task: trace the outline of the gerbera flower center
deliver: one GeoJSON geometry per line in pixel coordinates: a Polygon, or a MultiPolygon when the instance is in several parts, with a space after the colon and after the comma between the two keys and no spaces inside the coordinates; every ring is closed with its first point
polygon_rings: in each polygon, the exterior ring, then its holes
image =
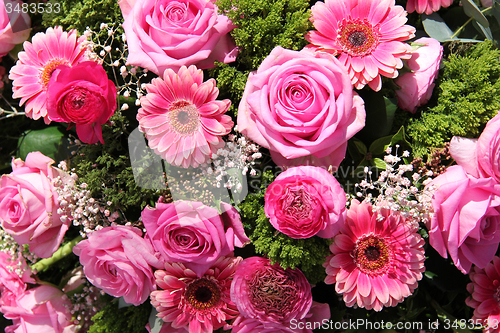
{"type": "Polygon", "coordinates": [[[42,71],[40,75],[40,83],[42,86],[45,91],[46,89],[52,74],[57,67],[61,65],[69,65],[68,61],[67,61],[63,59],[56,58],[51,60],[44,66],[42,71]]]}
{"type": "Polygon", "coordinates": [[[249,284],[250,288],[252,303],[267,313],[274,312],[280,316],[289,312],[294,303],[294,299],[296,292],[295,282],[283,272],[267,268],[255,273],[252,280],[249,284]]]}
{"type": "Polygon", "coordinates": [[[339,27],[337,39],[345,52],[352,56],[363,56],[372,52],[379,43],[379,25],[374,26],[366,19],[358,19],[360,18],[348,20],[344,19],[339,27]]]}
{"type": "Polygon", "coordinates": [[[204,310],[212,307],[218,304],[221,297],[221,293],[217,284],[207,279],[202,278],[194,281],[187,286],[185,297],[188,302],[195,308],[198,310],[204,310]]]}
{"type": "Polygon", "coordinates": [[[359,239],[356,243],[353,253],[354,262],[363,273],[370,275],[379,275],[387,273],[391,266],[392,252],[390,247],[384,239],[373,235],[369,235],[359,239]]]}
{"type": "Polygon", "coordinates": [[[170,124],[173,129],[179,133],[185,135],[194,133],[198,129],[199,123],[199,114],[197,108],[193,105],[183,101],[174,104],[170,110],[169,115],[170,124]]]}

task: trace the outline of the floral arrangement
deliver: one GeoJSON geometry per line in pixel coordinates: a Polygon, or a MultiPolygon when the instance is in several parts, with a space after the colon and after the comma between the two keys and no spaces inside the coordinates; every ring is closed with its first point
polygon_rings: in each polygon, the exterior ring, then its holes
{"type": "Polygon", "coordinates": [[[123,332],[138,333],[287,332],[292,333],[370,331],[399,332],[500,332],[500,66],[500,1],[404,0],[271,0],[54,0],[42,1],[0,0],[0,140],[0,311],[5,332],[123,332]]]}

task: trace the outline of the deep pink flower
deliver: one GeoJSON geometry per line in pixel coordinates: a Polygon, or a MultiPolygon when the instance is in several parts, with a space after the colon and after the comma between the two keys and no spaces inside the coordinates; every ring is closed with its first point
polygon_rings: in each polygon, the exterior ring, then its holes
{"type": "Polygon", "coordinates": [[[264,322],[285,325],[289,324],[292,319],[301,320],[305,318],[311,308],[312,300],[311,287],[303,273],[298,269],[292,269],[288,268],[285,270],[277,263],[271,265],[269,259],[258,257],[251,257],[243,260],[238,267],[231,286],[231,299],[235,304],[243,317],[254,319],[264,322]],[[272,293],[268,292],[272,289],[272,293]]]}
{"type": "Polygon", "coordinates": [[[327,275],[324,283],[331,284],[335,283],[336,291],[342,295],[347,306],[353,307],[356,303],[359,307],[377,311],[381,311],[384,306],[395,306],[411,295],[421,279],[424,269],[424,241],[418,233],[418,226],[408,222],[399,214],[385,209],[380,210],[380,216],[373,212],[371,205],[353,200],[347,214],[347,219],[341,232],[334,238],[334,242],[330,247],[332,255],[328,256],[324,265],[327,275]]]}
{"type": "Polygon", "coordinates": [[[41,285],[33,289],[27,291],[16,299],[15,303],[8,306],[1,306],[1,310],[5,317],[13,321],[13,325],[4,328],[6,333],[24,333],[41,332],[70,333],[75,332],[77,327],[73,323],[70,311],[71,303],[68,297],[58,289],[48,285],[41,285]]]}
{"type": "Polygon", "coordinates": [[[116,109],[117,105],[116,99],[117,93],[114,83],[108,78],[103,66],[93,61],[86,61],[72,67],[63,65],[58,66],[54,71],[49,82],[47,94],[47,109],[49,118],[54,121],[69,123],[76,126],[76,130],[79,138],[82,142],[91,144],[99,142],[104,143],[102,136],[102,132],[101,125],[107,122],[116,109]]]}
{"type": "Polygon", "coordinates": [[[270,149],[272,157],[276,164],[290,166],[295,165],[338,166],[345,156],[348,140],[365,126],[365,118],[364,101],[358,96],[353,94],[352,87],[344,67],[334,57],[320,58],[313,53],[305,50],[300,52],[276,47],[255,72],[250,73],[238,111],[238,130],[263,147],[270,149]]]}
{"type": "Polygon", "coordinates": [[[432,203],[435,212],[428,225],[430,245],[434,247],[440,255],[447,259],[447,251],[457,268],[465,274],[470,270],[472,263],[483,269],[492,259],[496,252],[500,241],[500,184],[492,178],[476,178],[467,174],[461,166],[456,165],[447,168],[446,172],[435,178],[431,184],[436,188],[432,203]]]}
{"type": "Polygon", "coordinates": [[[127,39],[129,55],[126,63],[143,67],[161,76],[167,68],[176,71],[183,66],[196,65],[200,69],[213,68],[215,61],[227,63],[235,61],[238,50],[228,33],[235,27],[225,15],[218,15],[214,2],[209,0],[157,0],[129,1],[121,0],[120,4],[125,19],[123,25],[127,39]]]}
{"type": "Polygon", "coordinates": [[[309,31],[305,38],[311,43],[310,47],[317,51],[327,52],[339,57],[340,62],[347,68],[353,85],[357,89],[362,89],[367,83],[374,91],[380,91],[382,84],[380,75],[392,78],[398,77],[398,69],[403,67],[402,59],[409,59],[411,52],[411,46],[402,42],[414,37],[415,28],[405,24],[407,20],[404,8],[396,5],[394,0],[369,0],[365,1],[355,0],[338,1],[334,0],[325,0],[325,3],[319,1],[311,8],[312,14],[311,20],[317,31],[309,31]]]}
{"type": "Polygon", "coordinates": [[[202,276],[198,276],[195,272],[187,268],[181,263],[165,263],[165,270],[157,270],[155,274],[157,286],[160,290],[151,292],[151,304],[160,312],[156,315],[175,329],[184,327],[193,333],[210,333],[226,325],[225,321],[234,318],[238,313],[235,305],[230,298],[231,281],[242,258],[220,257],[202,276]]]}
{"type": "Polygon", "coordinates": [[[181,262],[201,276],[219,257],[228,255],[234,251],[234,247],[243,247],[249,240],[244,231],[239,214],[234,207],[225,203],[221,203],[222,215],[216,209],[206,206],[200,202],[194,202],[179,200],[169,204],[157,203],[155,208],[146,207],[141,214],[143,223],[155,249],[159,252],[164,260],[174,262],[181,262]]]}
{"type": "Polygon", "coordinates": [[[186,168],[190,166],[196,167],[200,164],[207,162],[211,155],[224,146],[223,136],[228,134],[233,126],[233,123],[230,116],[224,114],[228,109],[231,103],[228,99],[222,100],[216,100],[219,91],[213,78],[203,83],[203,72],[194,66],[182,67],[177,74],[169,69],[164,72],[163,79],[155,77],[150,84],[146,85],[147,94],[141,98],[141,107],[137,115],[140,131],[145,133],[149,146],[168,163],[186,168]]]}
{"type": "Polygon", "coordinates": [[[50,28],[44,33],[40,32],[34,35],[32,39],[32,43],[28,42],[23,43],[24,51],[18,54],[19,59],[14,67],[10,69],[9,79],[13,80],[13,98],[21,98],[20,103],[21,107],[26,102],[25,111],[27,117],[34,119],[44,118],[45,123],[50,123],[50,119],[47,115],[47,103],[46,98],[47,87],[52,74],[57,66],[62,65],[73,66],[88,59],[85,54],[86,48],[84,43],[86,39],[84,36],[78,38],[76,30],[72,30],[64,33],[61,27],[50,28]]]}
{"type": "Polygon", "coordinates": [[[59,169],[52,167],[53,160],[39,152],[32,152],[27,155],[25,163],[19,159],[13,160],[12,165],[13,170],[11,174],[3,175],[0,179],[0,222],[5,231],[11,235],[18,244],[30,244],[30,251],[42,258],[48,258],[57,250],[71,222],[68,218],[65,222],[61,221],[61,216],[58,212],[59,206],[57,191],[52,182],[56,177],[61,177],[65,184],[70,186],[74,183],[66,173],[59,169]]]}
{"type": "Polygon", "coordinates": [[[287,170],[279,175],[267,188],[265,198],[265,212],[273,226],[281,232],[295,239],[308,238],[316,235],[323,238],[331,238],[336,235],[345,218],[346,194],[334,176],[320,167],[306,166],[299,166],[287,170]]]}
{"type": "Polygon", "coordinates": [[[19,9],[23,2],[19,0],[2,0],[0,3],[0,58],[6,55],[18,44],[22,43],[29,37],[30,33],[31,22],[29,14],[19,9]],[[15,10],[17,5],[17,11],[15,10]]]}
{"type": "Polygon", "coordinates": [[[163,268],[162,262],[155,255],[150,242],[141,237],[141,230],[134,227],[117,225],[103,228],[88,235],[88,239],[83,240],[73,248],[73,252],[80,257],[80,262],[83,266],[85,275],[92,284],[115,297],[123,297],[126,302],[137,306],[145,302],[151,292],[155,289],[155,285],[152,267],[163,268]]]}
{"type": "Polygon", "coordinates": [[[408,0],[406,8],[409,14],[415,11],[420,14],[424,13],[429,15],[440,10],[441,7],[449,7],[453,2],[453,0],[408,0]]]}
{"type": "Polygon", "coordinates": [[[413,43],[420,43],[425,45],[418,48],[412,52],[411,58],[407,60],[407,65],[411,71],[400,76],[394,81],[401,89],[395,91],[398,101],[399,107],[408,112],[415,113],[418,107],[426,104],[432,96],[433,89],[435,85],[434,81],[437,77],[439,73],[439,69],[443,53],[443,48],[438,40],[431,38],[420,38],[413,43]]]}
{"type": "Polygon", "coordinates": [[[465,169],[467,173],[475,177],[491,177],[500,183],[500,114],[498,114],[489,121],[478,139],[473,139],[458,137],[453,137],[450,143],[450,154],[456,161],[460,165],[465,169]]]}
{"type": "Polygon", "coordinates": [[[476,323],[481,323],[486,326],[497,327],[496,329],[493,328],[484,330],[483,332],[493,333],[499,331],[498,327],[500,323],[500,258],[495,256],[492,261],[488,263],[484,269],[479,268],[475,266],[470,270],[469,277],[472,282],[467,285],[467,289],[472,295],[466,299],[466,304],[474,309],[472,320],[476,323]]]}

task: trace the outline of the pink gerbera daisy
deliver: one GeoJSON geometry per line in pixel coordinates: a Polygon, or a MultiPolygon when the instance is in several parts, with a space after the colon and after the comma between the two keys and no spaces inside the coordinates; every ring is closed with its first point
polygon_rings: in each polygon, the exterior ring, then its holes
{"type": "Polygon", "coordinates": [[[348,70],[352,83],[356,89],[362,89],[367,83],[374,91],[380,91],[382,84],[380,75],[392,78],[398,77],[398,69],[403,67],[402,59],[407,59],[411,57],[411,46],[401,42],[414,37],[415,28],[406,24],[406,11],[400,6],[396,6],[394,0],[325,0],[325,3],[319,1],[311,8],[312,14],[311,20],[318,31],[309,31],[305,38],[311,43],[309,47],[317,51],[322,51],[335,54],[348,70]]]}
{"type": "Polygon", "coordinates": [[[63,31],[61,27],[50,28],[44,33],[40,32],[34,35],[32,39],[32,43],[28,42],[23,43],[24,51],[18,54],[19,59],[14,67],[10,70],[9,79],[13,80],[13,98],[21,98],[20,105],[26,103],[25,110],[26,116],[36,120],[42,117],[47,125],[51,121],[47,114],[47,87],[52,74],[58,65],[63,65],[72,66],[84,61],[89,60],[85,53],[87,49],[85,45],[86,37],[82,36],[78,38],[76,30],[72,30],[68,32],[63,31]]]}
{"type": "Polygon", "coordinates": [[[420,14],[424,13],[428,15],[433,14],[431,13],[438,11],[442,7],[449,7],[453,2],[453,0],[408,0],[406,8],[409,14],[415,11],[420,14]]]}
{"type": "Polygon", "coordinates": [[[353,200],[347,214],[347,220],[339,235],[334,238],[334,242],[330,247],[332,255],[328,257],[324,265],[327,275],[324,283],[331,284],[336,283],[336,291],[342,295],[347,306],[351,307],[357,303],[359,307],[379,311],[385,306],[394,306],[401,302],[413,292],[422,276],[424,269],[424,241],[417,232],[418,226],[407,222],[401,215],[386,209],[381,209],[378,214],[373,212],[371,205],[353,200]]]}
{"type": "Polygon", "coordinates": [[[200,164],[207,162],[211,155],[224,146],[224,142],[221,137],[228,134],[233,126],[233,122],[230,116],[224,114],[231,104],[230,100],[216,100],[218,92],[214,78],[203,83],[203,72],[193,65],[188,68],[182,66],[177,74],[169,68],[164,72],[163,79],[155,78],[146,87],[147,94],[140,99],[142,107],[139,111],[137,116],[140,131],[145,133],[149,146],[168,163],[186,168],[190,166],[196,167],[200,164]]]}
{"type": "MultiPolygon", "coordinates": [[[[493,327],[497,327],[500,326],[500,258],[495,256],[491,262],[483,269],[474,266],[469,274],[469,276],[472,282],[467,285],[467,290],[471,293],[470,297],[466,299],[466,304],[474,309],[473,318],[474,322],[480,322],[493,327]]],[[[499,328],[495,329],[488,329],[484,332],[499,332],[499,328]]]]}
{"type": "Polygon", "coordinates": [[[195,272],[187,268],[181,263],[165,263],[165,270],[156,270],[155,275],[157,286],[161,289],[151,292],[151,302],[158,312],[158,317],[175,329],[185,327],[189,332],[204,333],[210,333],[226,325],[226,320],[234,318],[239,314],[235,304],[231,301],[230,294],[231,282],[237,267],[241,261],[242,257],[220,257],[211,268],[206,271],[201,278],[195,272]]]}

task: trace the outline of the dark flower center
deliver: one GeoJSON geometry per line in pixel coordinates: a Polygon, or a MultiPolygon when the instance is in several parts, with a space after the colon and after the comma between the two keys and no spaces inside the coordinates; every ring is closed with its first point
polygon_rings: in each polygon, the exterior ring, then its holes
{"type": "Polygon", "coordinates": [[[380,257],[380,252],[378,248],[373,246],[369,246],[365,251],[365,253],[364,253],[366,257],[369,261],[378,261],[378,260],[380,257]]]}
{"type": "Polygon", "coordinates": [[[188,285],[186,290],[185,299],[195,308],[199,310],[204,310],[212,307],[218,304],[221,296],[220,290],[216,283],[213,282],[204,278],[202,278],[194,281],[188,285]]]}
{"type": "Polygon", "coordinates": [[[366,19],[358,19],[360,18],[348,20],[344,19],[339,26],[337,39],[339,43],[343,48],[343,51],[353,56],[363,56],[371,53],[376,48],[379,43],[379,25],[374,26],[366,19]]]}
{"type": "Polygon", "coordinates": [[[393,255],[390,247],[384,238],[378,237],[374,235],[370,235],[359,239],[356,243],[353,252],[354,261],[358,268],[364,273],[370,275],[379,275],[387,273],[390,269],[393,255]]]}
{"type": "Polygon", "coordinates": [[[364,45],[367,39],[366,36],[363,31],[353,31],[348,37],[348,41],[355,47],[359,47],[364,45]]]}

